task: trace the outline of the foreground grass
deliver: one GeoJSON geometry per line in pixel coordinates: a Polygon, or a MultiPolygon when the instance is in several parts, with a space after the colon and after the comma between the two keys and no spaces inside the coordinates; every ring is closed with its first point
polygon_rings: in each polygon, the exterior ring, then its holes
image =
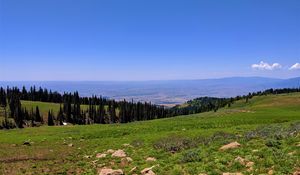
{"type": "MultiPolygon", "coordinates": [[[[220,174],[224,172],[241,172],[245,174],[266,174],[271,171],[275,174],[291,174],[300,168],[300,149],[298,145],[300,141],[300,123],[300,93],[255,97],[246,104],[243,100],[236,103],[230,108],[224,108],[215,113],[211,112],[186,116],[181,116],[173,118],[131,123],[127,124],[51,127],[28,128],[21,130],[0,131],[0,174],[97,174],[97,170],[104,166],[123,170],[127,175],[133,167],[137,167],[136,173],[147,167],[158,165],[152,170],[157,174],[197,174],[201,173],[214,174],[220,174]],[[120,158],[113,158],[109,156],[98,160],[94,155],[104,152],[109,149],[123,149],[134,162],[124,164],[120,158]],[[242,145],[240,148],[226,151],[218,151],[221,146],[232,141],[237,141],[242,145]],[[234,160],[239,156],[255,163],[251,170],[234,160]],[[154,162],[144,161],[148,157],[154,157],[158,160],[154,162]],[[32,146],[23,146],[23,141],[30,141],[32,146]],[[134,147],[124,147],[125,143],[130,144],[134,147]]],[[[43,108],[47,109],[49,104],[43,108]]]]}

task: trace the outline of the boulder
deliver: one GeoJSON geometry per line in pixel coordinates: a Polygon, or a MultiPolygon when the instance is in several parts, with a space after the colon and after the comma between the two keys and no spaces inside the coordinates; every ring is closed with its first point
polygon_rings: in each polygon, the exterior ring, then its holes
{"type": "Polygon", "coordinates": [[[237,148],[241,146],[238,142],[233,142],[231,143],[230,143],[221,147],[220,150],[225,151],[225,150],[237,148]]]}
{"type": "Polygon", "coordinates": [[[120,149],[116,151],[112,154],[112,157],[126,157],[126,153],[122,150],[120,149]]]}
{"type": "Polygon", "coordinates": [[[108,168],[102,168],[99,173],[99,175],[123,175],[124,174],[122,170],[121,169],[115,170],[108,168]]]}

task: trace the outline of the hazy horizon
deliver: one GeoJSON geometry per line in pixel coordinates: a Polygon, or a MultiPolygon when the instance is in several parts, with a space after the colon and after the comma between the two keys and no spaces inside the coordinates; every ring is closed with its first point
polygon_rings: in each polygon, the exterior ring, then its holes
{"type": "Polygon", "coordinates": [[[300,77],[300,74],[299,76],[287,77],[283,78],[279,77],[275,77],[257,76],[235,76],[221,77],[207,78],[189,79],[164,79],[158,80],[160,79],[142,80],[0,80],[0,82],[113,82],[147,82],[166,81],[188,81],[207,80],[216,80],[223,79],[242,78],[258,78],[273,79],[277,79],[284,80],[298,78],[300,77]]]}
{"type": "Polygon", "coordinates": [[[233,97],[239,95],[244,95],[252,92],[264,90],[270,88],[300,87],[300,77],[289,79],[279,79],[259,77],[226,77],[228,78],[214,79],[179,80],[173,80],[165,81],[167,80],[145,81],[0,81],[0,86],[4,87],[9,86],[16,86],[20,88],[24,86],[28,88],[32,86],[46,88],[53,91],[57,91],[61,93],[66,92],[73,92],[78,91],[81,96],[103,96],[111,99],[120,100],[124,99],[128,100],[154,102],[152,103],[163,105],[176,105],[195,98],[204,96],[219,97],[233,97]]]}

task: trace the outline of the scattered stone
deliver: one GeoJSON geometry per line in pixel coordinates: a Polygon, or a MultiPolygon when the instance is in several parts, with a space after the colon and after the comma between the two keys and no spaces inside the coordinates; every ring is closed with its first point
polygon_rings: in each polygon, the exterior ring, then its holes
{"type": "Polygon", "coordinates": [[[249,161],[249,162],[246,163],[246,167],[248,167],[249,168],[254,166],[254,162],[249,161]]]}
{"type": "Polygon", "coordinates": [[[123,144],[124,147],[134,147],[132,145],[125,143],[127,144],[123,144]]]}
{"type": "Polygon", "coordinates": [[[151,166],[153,167],[143,169],[141,172],[142,175],[151,175],[153,174],[147,174],[150,173],[154,173],[153,175],[154,175],[156,174],[151,170],[156,166],[151,166]]]}
{"type": "Polygon", "coordinates": [[[291,152],[287,154],[291,156],[293,155],[297,152],[295,151],[291,152]]]}
{"type": "Polygon", "coordinates": [[[149,157],[145,160],[148,162],[152,162],[157,160],[157,159],[153,157],[149,157]]]}
{"type": "Polygon", "coordinates": [[[73,147],[74,145],[72,143],[67,145],[70,147],[73,147]]]}
{"type": "Polygon", "coordinates": [[[128,157],[124,158],[122,158],[121,161],[121,166],[124,167],[128,165],[129,163],[133,161],[132,158],[128,157]]]}
{"type": "Polygon", "coordinates": [[[236,158],[235,157],[235,161],[240,163],[242,165],[246,165],[246,160],[243,158],[239,156],[236,158]]]}
{"type": "Polygon", "coordinates": [[[238,172],[236,173],[223,173],[223,175],[243,175],[243,174],[238,172]]]}
{"type": "Polygon", "coordinates": [[[129,174],[131,174],[137,170],[137,167],[132,168],[129,172],[129,174]]]}
{"type": "Polygon", "coordinates": [[[144,175],[157,175],[151,170],[150,170],[144,175]]]}
{"type": "Polygon", "coordinates": [[[258,152],[260,151],[256,149],[251,151],[254,152],[252,153],[258,152]]]}
{"type": "Polygon", "coordinates": [[[96,158],[104,158],[108,155],[103,153],[98,153],[97,155],[96,153],[96,158]]]}
{"type": "Polygon", "coordinates": [[[126,157],[126,158],[128,162],[132,162],[134,160],[130,157],[126,157]]]}
{"type": "Polygon", "coordinates": [[[254,162],[250,162],[252,161],[248,162],[247,161],[246,167],[248,168],[247,171],[249,172],[253,171],[254,162]]]}
{"type": "Polygon", "coordinates": [[[292,174],[295,175],[300,175],[300,170],[296,171],[292,174]]]}
{"type": "Polygon", "coordinates": [[[237,148],[241,146],[238,142],[233,142],[231,143],[230,143],[221,147],[220,150],[224,151],[225,150],[237,148]]]}
{"type": "Polygon", "coordinates": [[[274,171],[273,170],[269,170],[268,173],[268,175],[273,175],[274,173],[274,171]]]}
{"type": "Polygon", "coordinates": [[[236,158],[235,157],[235,161],[240,163],[242,165],[248,168],[247,170],[248,172],[253,171],[253,167],[254,163],[255,162],[249,161],[239,156],[236,158]]]}
{"type": "Polygon", "coordinates": [[[110,154],[114,153],[116,151],[112,149],[107,150],[105,153],[110,154]]]}
{"type": "Polygon", "coordinates": [[[99,173],[99,175],[123,175],[124,174],[122,170],[121,169],[115,170],[108,168],[102,168],[99,173]]]}
{"type": "Polygon", "coordinates": [[[88,155],[87,155],[83,157],[89,159],[92,157],[88,155]]]}
{"type": "Polygon", "coordinates": [[[208,175],[205,173],[201,173],[198,175],[208,175]]]}
{"type": "Polygon", "coordinates": [[[30,141],[26,141],[22,143],[24,144],[22,145],[30,146],[31,146],[31,145],[30,141]]]}
{"type": "Polygon", "coordinates": [[[122,150],[120,149],[116,151],[112,154],[112,157],[126,157],[126,153],[122,150]]]}
{"type": "Polygon", "coordinates": [[[18,146],[15,144],[10,145],[13,147],[14,147],[18,146]]]}

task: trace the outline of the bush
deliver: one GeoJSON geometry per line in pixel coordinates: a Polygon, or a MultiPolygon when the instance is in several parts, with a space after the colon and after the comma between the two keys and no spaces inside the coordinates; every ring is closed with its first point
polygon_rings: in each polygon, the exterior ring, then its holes
{"type": "Polygon", "coordinates": [[[246,133],[244,138],[247,140],[249,140],[257,138],[263,138],[265,139],[270,138],[279,140],[293,136],[294,136],[300,133],[300,123],[298,122],[299,123],[294,123],[287,127],[281,124],[279,124],[271,126],[266,126],[258,128],[257,129],[246,133]]]}
{"type": "Polygon", "coordinates": [[[194,162],[198,162],[202,160],[202,159],[198,150],[191,150],[189,151],[188,151],[184,153],[183,154],[181,160],[182,163],[194,162]]]}
{"type": "Polygon", "coordinates": [[[277,140],[272,139],[268,139],[265,144],[266,146],[275,148],[279,149],[281,145],[281,142],[277,140]]]}
{"type": "Polygon", "coordinates": [[[194,139],[187,138],[180,136],[172,135],[174,136],[168,136],[170,137],[163,138],[155,142],[153,146],[157,149],[162,149],[166,151],[174,153],[183,150],[195,147],[197,146],[197,144],[194,139]]]}
{"type": "Polygon", "coordinates": [[[137,147],[142,147],[144,145],[144,141],[140,139],[135,139],[137,140],[133,140],[131,143],[132,146],[137,147]]]}

